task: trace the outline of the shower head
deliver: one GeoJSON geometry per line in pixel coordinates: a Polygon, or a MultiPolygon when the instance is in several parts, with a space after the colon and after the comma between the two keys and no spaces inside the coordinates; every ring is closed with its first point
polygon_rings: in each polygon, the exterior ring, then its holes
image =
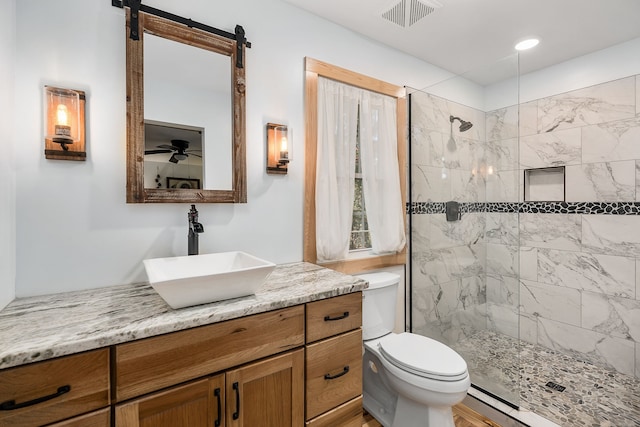
{"type": "Polygon", "coordinates": [[[460,125],[459,130],[460,132],[464,132],[470,129],[473,125],[472,123],[461,119],[462,118],[456,117],[455,117],[451,115],[450,118],[450,123],[453,123],[454,119],[460,121],[460,125]]]}

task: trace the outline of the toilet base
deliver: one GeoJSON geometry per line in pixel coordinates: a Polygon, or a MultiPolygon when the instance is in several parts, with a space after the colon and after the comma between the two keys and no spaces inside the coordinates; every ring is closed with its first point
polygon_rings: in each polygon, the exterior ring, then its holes
{"type": "Polygon", "coordinates": [[[365,392],[363,392],[363,405],[365,410],[371,415],[384,427],[455,427],[452,410],[452,408],[447,406],[441,407],[427,407],[407,399],[399,398],[396,403],[395,411],[391,412],[387,412],[381,404],[365,392]]]}
{"type": "Polygon", "coordinates": [[[363,408],[372,416],[384,427],[391,427],[395,413],[395,404],[393,407],[389,408],[390,410],[385,409],[385,405],[382,404],[367,392],[363,390],[363,408]]]}
{"type": "Polygon", "coordinates": [[[455,427],[453,417],[451,406],[426,406],[400,396],[398,396],[397,404],[394,418],[391,427],[455,427]]]}

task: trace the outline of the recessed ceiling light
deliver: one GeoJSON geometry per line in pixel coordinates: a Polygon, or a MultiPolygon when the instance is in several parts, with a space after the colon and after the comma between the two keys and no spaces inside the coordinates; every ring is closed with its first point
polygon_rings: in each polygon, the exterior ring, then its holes
{"type": "Polygon", "coordinates": [[[527,39],[520,42],[515,45],[515,49],[519,51],[526,50],[534,47],[539,44],[539,40],[535,38],[530,38],[532,39],[527,39]]]}

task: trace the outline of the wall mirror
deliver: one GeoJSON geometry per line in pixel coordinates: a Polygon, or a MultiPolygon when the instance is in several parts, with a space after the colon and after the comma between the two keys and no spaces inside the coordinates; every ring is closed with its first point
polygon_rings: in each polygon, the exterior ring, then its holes
{"type": "Polygon", "coordinates": [[[238,61],[238,54],[244,56],[244,43],[148,13],[138,12],[138,41],[131,38],[131,11],[127,9],[126,41],[127,65],[127,203],[246,203],[245,93],[245,78],[244,61],[238,61]]]}

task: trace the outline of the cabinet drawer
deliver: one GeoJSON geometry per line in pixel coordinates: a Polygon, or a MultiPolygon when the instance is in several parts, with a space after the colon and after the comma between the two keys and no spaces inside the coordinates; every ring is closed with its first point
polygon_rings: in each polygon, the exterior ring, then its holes
{"type": "Polygon", "coordinates": [[[109,353],[107,348],[36,363],[0,371],[0,404],[10,405],[11,400],[19,408],[0,411],[0,426],[28,426],[48,424],[101,408],[109,405],[109,353]],[[19,405],[38,400],[41,402],[23,407],[19,405]]]}
{"type": "Polygon", "coordinates": [[[300,346],[304,344],[304,307],[302,305],[245,317],[123,344],[115,346],[115,378],[116,400],[120,402],[127,399],[226,369],[300,346]]]}
{"type": "Polygon", "coordinates": [[[327,412],[305,423],[307,427],[333,427],[337,426],[344,427],[361,427],[363,420],[362,397],[360,396],[327,412]]]}
{"type": "Polygon", "coordinates": [[[307,304],[306,325],[306,337],[308,343],[312,342],[348,331],[361,327],[362,321],[362,292],[353,293],[341,296],[318,301],[307,304]]]}
{"type": "Polygon", "coordinates": [[[308,420],[362,394],[362,338],[361,329],[353,331],[312,344],[307,346],[306,359],[306,419],[308,420]]]}
{"type": "Polygon", "coordinates": [[[91,413],[79,416],[57,423],[48,425],[47,427],[110,427],[110,408],[106,408],[101,410],[92,412],[91,413]]]}

